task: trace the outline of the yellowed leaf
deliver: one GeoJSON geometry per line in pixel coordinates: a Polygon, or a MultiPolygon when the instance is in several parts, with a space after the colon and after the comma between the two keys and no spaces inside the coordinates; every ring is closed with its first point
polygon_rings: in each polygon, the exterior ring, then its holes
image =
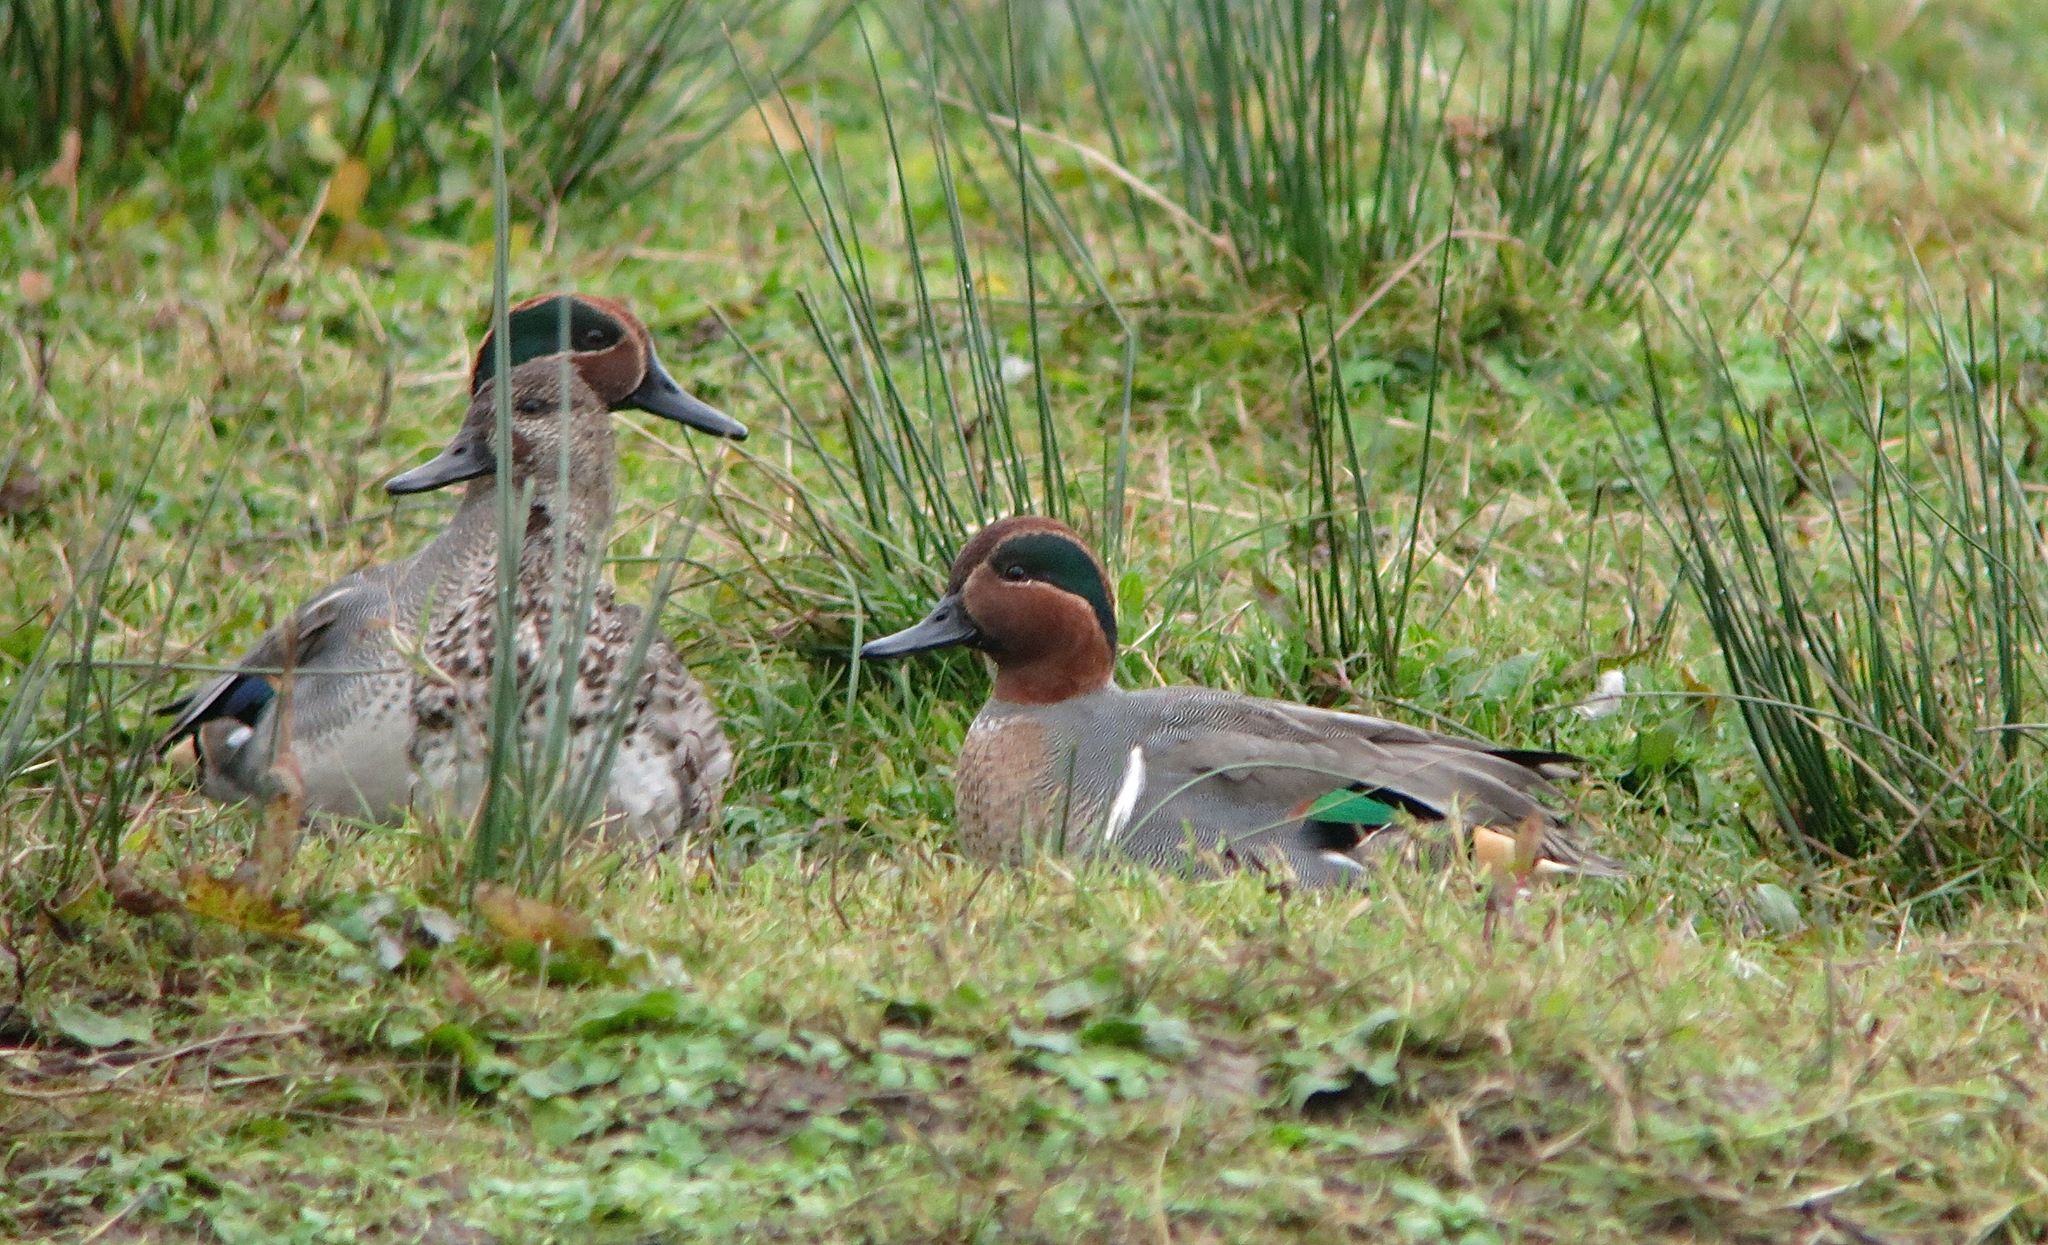
{"type": "Polygon", "coordinates": [[[493,883],[479,883],[475,889],[474,906],[489,927],[502,938],[513,941],[547,944],[563,949],[595,949],[600,945],[597,933],[588,918],[569,909],[518,894],[509,888],[493,883]]]}
{"type": "Polygon", "coordinates": [[[388,259],[390,254],[390,244],[384,233],[355,221],[341,221],[326,250],[329,256],[340,262],[356,265],[368,264],[388,259]]]}
{"type": "Polygon", "coordinates": [[[358,157],[349,157],[339,163],[331,176],[326,201],[326,213],[342,223],[353,223],[358,219],[369,189],[370,176],[367,164],[358,157]]]}
{"type": "Polygon", "coordinates": [[[1683,684],[1687,691],[1700,696],[1695,702],[1693,712],[1697,720],[1703,725],[1710,723],[1720,706],[1720,697],[1712,693],[1712,687],[1695,677],[1689,668],[1681,666],[1679,672],[1683,684]]]}
{"type": "Polygon", "coordinates": [[[268,896],[234,878],[220,879],[198,869],[189,869],[182,876],[185,909],[193,913],[250,932],[279,937],[297,937],[304,915],[296,910],[282,907],[268,896]]]}
{"type": "MultiPolygon", "coordinates": [[[[515,268],[534,250],[534,228],[530,221],[513,221],[507,239],[507,255],[515,268]]],[[[468,266],[471,272],[480,276],[486,276],[491,272],[495,262],[495,245],[493,239],[485,236],[468,249],[468,266]]]]}

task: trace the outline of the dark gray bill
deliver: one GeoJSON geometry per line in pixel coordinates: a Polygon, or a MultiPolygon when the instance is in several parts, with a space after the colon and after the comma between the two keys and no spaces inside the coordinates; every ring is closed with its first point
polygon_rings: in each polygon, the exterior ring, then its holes
{"type": "Polygon", "coordinates": [[[495,456],[485,437],[461,432],[439,455],[422,465],[391,478],[385,485],[387,492],[396,495],[414,494],[437,489],[492,473],[496,467],[495,456]]]}
{"type": "Polygon", "coordinates": [[[649,354],[647,375],[636,389],[619,403],[617,407],[633,407],[721,437],[738,440],[746,438],[748,431],[744,425],[708,404],[686,393],[668,373],[657,358],[649,354]]]}
{"type": "Polygon", "coordinates": [[[979,637],[980,632],[968,615],[957,593],[944,596],[923,620],[908,628],[870,642],[861,648],[859,655],[862,659],[892,658],[971,642],[979,637]]]}

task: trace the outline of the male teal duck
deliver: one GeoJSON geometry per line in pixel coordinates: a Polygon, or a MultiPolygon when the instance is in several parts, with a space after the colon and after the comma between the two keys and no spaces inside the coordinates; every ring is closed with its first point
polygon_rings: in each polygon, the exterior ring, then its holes
{"type": "Polygon", "coordinates": [[[1306,887],[1351,883],[1365,873],[1364,859],[1410,838],[1393,825],[1398,810],[1423,823],[1445,821],[1470,830],[1473,852],[1489,865],[1504,867],[1534,839],[1533,871],[1620,876],[1621,865],[1578,846],[1545,802],[1573,758],[1561,753],[1504,748],[1381,719],[1196,687],[1122,690],[1111,681],[1118,633],[1106,575],[1097,557],[1074,531],[1050,518],[1023,516],[998,521],[978,533],[956,557],[943,597],[921,623],[863,646],[862,659],[889,658],[956,645],[981,649],[995,664],[994,690],[970,727],[955,767],[956,819],[963,848],[973,855],[1011,860],[1038,850],[1092,855],[1117,851],[1148,865],[1197,874],[1230,863],[1282,871],[1306,887]]]}
{"type": "MultiPolygon", "coordinates": [[[[422,492],[468,481],[465,497],[446,529],[412,558],[356,572],[325,591],[272,631],[227,674],[179,702],[165,743],[195,737],[205,794],[223,800],[288,798],[305,812],[392,823],[422,800],[447,808],[471,793],[478,724],[488,697],[496,615],[498,524],[494,338],[487,337],[477,356],[467,414],[455,438],[431,461],[386,483],[393,495],[422,492]]],[[[509,316],[512,487],[527,505],[514,598],[519,669],[531,729],[536,705],[547,701],[547,655],[578,647],[568,772],[579,773],[602,751],[615,752],[607,803],[633,830],[665,837],[712,821],[731,768],[731,751],[705,694],[658,632],[647,637],[635,685],[624,684],[644,627],[638,608],[617,602],[596,572],[612,517],[615,451],[608,411],[635,407],[723,437],[745,437],[743,425],[683,392],[658,360],[645,327],[621,303],[585,295],[555,294],[523,302],[509,316]],[[560,590],[587,582],[594,592],[587,612],[560,590]],[[557,617],[582,629],[581,637],[556,635],[557,617]],[[594,726],[622,713],[615,736],[594,726]]]]}

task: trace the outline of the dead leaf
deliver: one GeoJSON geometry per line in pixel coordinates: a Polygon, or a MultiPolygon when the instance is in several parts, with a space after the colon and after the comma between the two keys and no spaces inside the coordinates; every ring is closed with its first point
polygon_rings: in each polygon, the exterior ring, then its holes
{"type": "Polygon", "coordinates": [[[54,282],[48,274],[38,269],[28,269],[21,272],[17,283],[20,297],[27,306],[37,306],[47,301],[54,294],[54,282]]]}
{"type": "Polygon", "coordinates": [[[303,921],[303,914],[296,910],[280,906],[270,897],[234,879],[220,879],[194,867],[181,876],[185,891],[184,906],[188,911],[248,932],[280,937],[297,937],[303,921]]]}
{"type": "Polygon", "coordinates": [[[560,906],[520,895],[509,888],[494,883],[478,883],[474,897],[475,908],[494,932],[508,940],[548,945],[565,950],[602,951],[602,943],[592,923],[581,914],[560,906]]]}
{"type": "Polygon", "coordinates": [[[807,148],[823,150],[829,147],[833,136],[831,127],[812,111],[793,101],[788,101],[787,108],[780,101],[747,115],[735,123],[733,131],[742,142],[767,145],[784,154],[802,153],[807,148]]]}
{"type": "Polygon", "coordinates": [[[120,911],[136,916],[151,916],[180,909],[181,905],[178,899],[141,880],[126,862],[115,866],[107,876],[107,888],[115,907],[120,911]]]}
{"type": "Polygon", "coordinates": [[[1709,685],[1695,677],[1689,668],[1681,666],[1679,670],[1680,678],[1686,690],[1699,696],[1693,710],[1696,720],[1703,726],[1711,723],[1721,703],[1721,699],[1709,685]]]}
{"type": "Polygon", "coordinates": [[[327,214],[343,224],[355,222],[360,215],[370,185],[370,174],[366,163],[358,157],[350,157],[341,161],[331,176],[325,204],[327,214]]]}
{"type": "Polygon", "coordinates": [[[10,517],[27,513],[40,509],[45,501],[46,487],[41,477],[28,467],[21,467],[0,480],[0,517],[10,517]]]}
{"type": "Polygon", "coordinates": [[[487,1003],[459,967],[451,960],[444,960],[441,965],[445,998],[457,1008],[473,1012],[487,1011],[487,1003]]]}

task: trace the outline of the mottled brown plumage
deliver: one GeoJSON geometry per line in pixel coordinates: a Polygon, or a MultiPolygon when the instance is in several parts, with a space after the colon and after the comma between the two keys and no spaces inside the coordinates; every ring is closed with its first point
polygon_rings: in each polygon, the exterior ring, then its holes
{"type": "MultiPolygon", "coordinates": [[[[489,658],[459,636],[486,580],[494,597],[498,531],[493,378],[500,360],[495,332],[477,352],[465,424],[439,456],[389,482],[393,493],[420,492],[468,481],[463,502],[442,534],[411,558],[358,572],[326,591],[272,632],[230,673],[179,702],[165,742],[195,738],[206,794],[222,800],[292,798],[310,813],[395,822],[415,799],[417,757],[435,750],[415,737],[422,702],[430,717],[429,735],[453,730],[470,689],[488,685],[489,658]],[[464,672],[457,680],[420,663],[436,653],[464,672]],[[432,689],[463,688],[445,699],[432,689]]],[[[606,410],[637,408],[720,436],[744,437],[745,427],[680,390],[656,356],[646,328],[617,301],[551,293],[512,307],[505,339],[513,391],[515,487],[537,486],[523,525],[529,548],[562,516],[576,556],[563,562],[593,569],[609,529],[613,448],[606,410]],[[574,411],[572,475],[599,490],[581,499],[556,489],[556,447],[564,404],[574,411]]],[[[675,788],[674,798],[645,799],[661,834],[711,819],[729,767],[729,752],[699,688],[657,635],[628,708],[633,726],[613,772],[611,795],[675,788]]],[[[612,692],[642,629],[638,609],[613,602],[609,586],[599,582],[579,663],[589,693],[612,692]]],[[[521,632],[556,636],[550,594],[541,592],[521,632]]]]}
{"type": "MultiPolygon", "coordinates": [[[[511,377],[513,433],[509,484],[529,497],[511,592],[519,717],[529,766],[555,767],[572,784],[586,781],[610,759],[603,807],[633,833],[662,840],[714,823],[732,764],[731,750],[703,691],[659,632],[650,632],[639,608],[617,602],[601,568],[613,508],[614,444],[606,406],[577,369],[546,359],[516,368],[511,377]],[[562,741],[557,755],[546,752],[550,737],[562,741]]],[[[414,680],[411,761],[417,777],[414,801],[462,817],[481,799],[489,768],[490,709],[499,615],[497,545],[490,541],[449,585],[452,609],[427,634],[420,653],[425,671],[414,680]]],[[[457,440],[470,439],[492,456],[497,416],[489,382],[479,389],[457,440]]]]}

